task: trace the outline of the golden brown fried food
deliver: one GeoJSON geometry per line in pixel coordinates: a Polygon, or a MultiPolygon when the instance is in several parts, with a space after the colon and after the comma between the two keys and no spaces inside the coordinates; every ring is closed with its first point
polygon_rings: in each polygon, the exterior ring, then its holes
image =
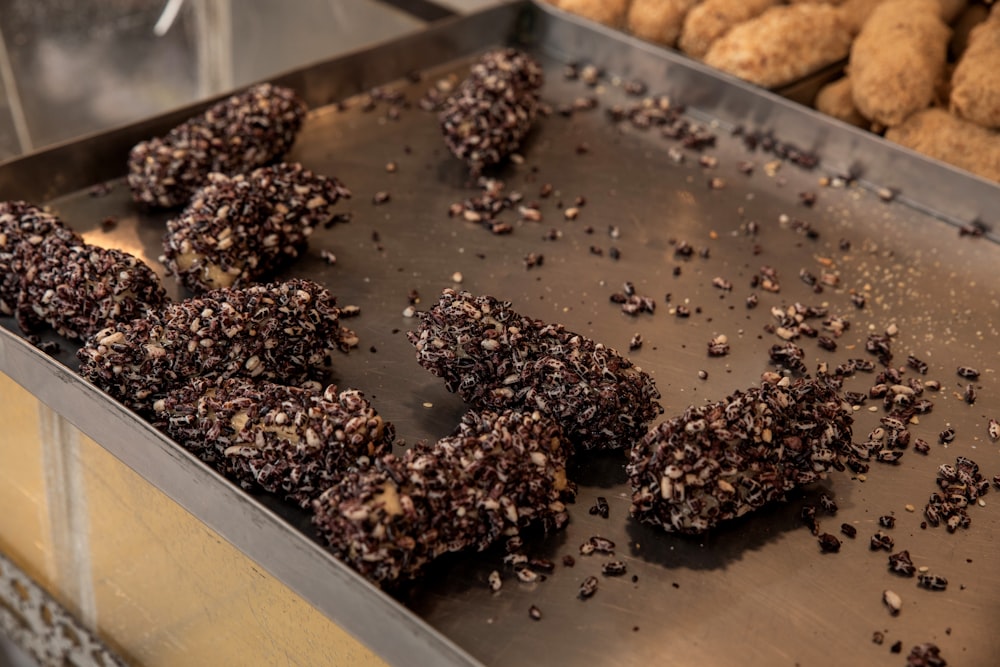
{"type": "Polygon", "coordinates": [[[690,11],[684,21],[678,45],[681,50],[696,58],[703,58],[712,43],[735,26],[754,18],[773,6],[781,4],[781,0],[706,0],[690,11]]]}
{"type": "Polygon", "coordinates": [[[939,14],[943,21],[949,24],[956,20],[959,16],[966,8],[968,4],[967,0],[937,0],[939,7],[939,14]]]}
{"type": "Polygon", "coordinates": [[[563,10],[609,26],[618,26],[622,24],[628,9],[628,0],[554,0],[553,4],[563,10]]]}
{"type": "Polygon", "coordinates": [[[840,7],[842,19],[847,23],[853,35],[855,35],[859,32],[876,7],[886,0],[846,0],[840,7]]]}
{"type": "Polygon", "coordinates": [[[666,45],[672,46],[676,43],[679,36],[686,16],[690,10],[699,4],[699,0],[633,0],[626,19],[626,26],[630,32],[640,38],[666,45]]]}
{"type": "Polygon", "coordinates": [[[942,109],[932,108],[915,113],[901,125],[889,129],[885,136],[889,140],[971,172],[989,180],[1000,182],[1000,132],[987,129],[953,115],[942,109]]]}
{"type": "Polygon", "coordinates": [[[850,48],[851,35],[837,8],[828,5],[798,4],[773,7],[754,19],[733,28],[711,46],[705,57],[706,63],[736,76],[765,87],[774,87],[789,83],[847,56],[850,48]]]}
{"type": "Polygon", "coordinates": [[[976,4],[968,6],[956,20],[953,26],[953,32],[949,47],[949,54],[953,60],[959,60],[968,46],[969,38],[972,30],[987,19],[990,14],[990,8],[984,5],[976,4]]]}
{"type": "Polygon", "coordinates": [[[854,103],[865,117],[889,127],[900,124],[913,113],[929,106],[935,98],[935,85],[943,77],[950,29],[942,22],[937,10],[937,0],[888,0],[876,8],[852,45],[849,65],[854,103]]]}
{"type": "Polygon", "coordinates": [[[851,85],[849,77],[845,76],[821,88],[817,95],[815,102],[816,109],[823,113],[831,116],[849,124],[864,128],[869,127],[870,123],[859,113],[853,101],[851,90],[851,85]]]}
{"type": "Polygon", "coordinates": [[[974,28],[970,34],[967,49],[956,66],[951,82],[950,106],[952,111],[959,116],[988,128],[1000,129],[1000,9],[994,7],[988,20],[974,28]]]}

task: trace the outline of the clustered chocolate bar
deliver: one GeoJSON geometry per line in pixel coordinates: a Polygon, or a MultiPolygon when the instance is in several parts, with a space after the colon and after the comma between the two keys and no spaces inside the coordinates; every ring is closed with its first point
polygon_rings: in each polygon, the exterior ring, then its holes
{"type": "Polygon", "coordinates": [[[298,257],[304,249],[314,228],[333,219],[332,207],[339,199],[350,197],[350,192],[336,179],[316,174],[297,163],[282,163],[231,177],[218,173],[208,174],[206,186],[199,190],[182,213],[167,222],[167,232],[164,237],[164,261],[169,272],[176,275],[182,284],[194,293],[227,287],[240,287],[266,276],[298,257]]]}
{"type": "Polygon", "coordinates": [[[513,536],[531,524],[554,530],[569,521],[563,499],[575,491],[566,478],[565,465],[569,450],[558,424],[537,412],[467,412],[454,434],[433,444],[419,443],[398,457],[391,454],[376,459],[370,468],[350,471],[314,503],[314,523],[333,553],[375,584],[388,585],[418,576],[431,561],[449,552],[473,549],[484,550],[502,536],[513,536]]]}
{"type": "Polygon", "coordinates": [[[202,296],[168,304],[143,318],[111,326],[93,335],[78,353],[81,375],[123,403],[139,412],[148,413],[157,398],[197,377],[216,379],[240,376],[298,386],[316,377],[334,347],[344,344],[346,333],[340,326],[335,299],[327,289],[309,280],[294,279],[282,282],[237,289],[214,290],[202,296]]]}
{"type": "Polygon", "coordinates": [[[200,378],[170,392],[154,403],[155,424],[190,451],[225,475],[234,479],[245,489],[263,489],[308,508],[312,500],[336,482],[350,469],[368,466],[371,460],[390,453],[395,429],[377,413],[361,392],[354,390],[338,391],[336,386],[299,388],[239,377],[231,377],[222,381],[200,378]]]}
{"type": "Polygon", "coordinates": [[[210,173],[233,175],[250,171],[280,159],[293,145],[306,114],[307,106],[291,89],[263,83],[231,96],[172,129],[164,137],[155,137],[141,142],[132,148],[128,161],[128,183],[135,201],[153,207],[175,207],[185,205],[199,188],[204,186],[210,173]]]}
{"type": "Polygon", "coordinates": [[[167,302],[167,296],[156,274],[141,260],[120,250],[103,248],[85,243],[81,237],[67,228],[58,218],[26,202],[0,202],[0,312],[17,315],[18,323],[26,333],[34,333],[47,324],[60,335],[70,339],[86,338],[116,322],[124,322],[143,316],[167,302]]]}
{"type": "Polygon", "coordinates": [[[499,163],[518,148],[530,130],[538,112],[539,94],[544,78],[541,66],[525,53],[511,48],[489,51],[471,67],[469,75],[446,101],[439,117],[446,144],[455,156],[466,162],[474,176],[478,175],[485,167],[499,163]]]}
{"type": "Polygon", "coordinates": [[[830,470],[842,467],[841,456],[850,449],[853,419],[839,392],[839,383],[832,377],[790,379],[766,377],[759,386],[737,392],[722,401],[687,408],[682,415],[663,421],[633,447],[628,468],[632,489],[632,514],[646,523],[662,526],[667,532],[701,533],[724,521],[744,515],[782,497],[794,488],[817,480],[830,470]]]}
{"type": "Polygon", "coordinates": [[[660,395],[651,377],[616,351],[559,325],[529,318],[515,312],[509,302],[445,288],[439,300],[429,311],[419,313],[420,325],[407,336],[416,349],[418,364],[444,380],[449,391],[456,392],[474,409],[500,409],[537,410],[558,421],[570,441],[580,450],[629,448],[645,433],[647,424],[663,410],[657,400],[660,395]]]}

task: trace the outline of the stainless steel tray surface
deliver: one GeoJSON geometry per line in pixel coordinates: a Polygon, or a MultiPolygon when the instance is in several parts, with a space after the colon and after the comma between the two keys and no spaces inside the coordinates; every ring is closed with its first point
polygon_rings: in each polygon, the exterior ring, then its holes
{"type": "MultiPolygon", "coordinates": [[[[395,664],[708,665],[902,665],[912,645],[934,641],[951,664],[988,665],[1000,654],[1000,558],[991,543],[1000,526],[994,492],[970,511],[972,526],[954,533],[919,526],[939,465],[970,456],[989,478],[1000,471],[998,445],[987,438],[987,420],[1000,415],[997,370],[1000,247],[992,239],[961,236],[955,224],[995,221],[1000,189],[636,40],[522,2],[448,22],[401,41],[287,75],[314,107],[289,158],[343,180],[353,191],[350,222],[315,232],[308,255],[286,273],[318,280],[362,313],[348,322],[360,335],[360,347],[333,360],[331,380],[363,390],[408,443],[441,437],[452,429],[465,407],[417,364],[405,334],[417,321],[403,316],[412,289],[427,308],[445,286],[507,298],[523,313],[561,324],[625,352],[656,379],[667,416],[754,384],[769,366],[771,307],[822,305],[851,322],[832,353],[803,338],[808,368],[863,357],[866,336],[895,326],[893,364],[904,365],[908,353],[924,359],[943,388],[931,396],[936,406],[910,430],[933,444],[926,457],[909,449],[897,466],[873,463],[867,475],[839,474],[700,538],[669,535],[628,518],[629,492],[622,454],[580,455],[571,470],[580,490],[567,530],[525,540],[524,553],[557,563],[543,582],[522,584],[503,563],[504,548],[445,559],[394,598],[375,590],[317,546],[304,513],[264,496],[247,496],[77,376],[70,343],[52,360],[27,344],[11,319],[0,319],[0,367],[336,621],[395,664]],[[595,97],[597,109],[542,117],[516,160],[491,173],[541,207],[541,222],[521,221],[513,210],[501,215],[514,229],[502,237],[447,213],[449,206],[478,192],[442,143],[434,113],[418,109],[418,99],[442,78],[461,78],[477,51],[519,41],[546,66],[545,101],[555,109],[581,98],[595,97]],[[637,79],[681,105],[716,135],[716,146],[676,156],[677,140],[608,119],[610,106],[636,104],[620,83],[637,79]],[[883,514],[895,514],[894,545],[950,582],[946,592],[930,592],[888,572],[885,552],[868,549],[883,514]],[[735,129],[766,131],[821,156],[812,172],[746,147],[735,129]],[[823,531],[839,535],[842,522],[858,528],[837,554],[823,554],[799,513],[823,493],[833,496],[840,511],[818,517],[823,531]],[[602,555],[581,556],[578,546],[595,534],[611,539],[629,571],[624,577],[601,577],[602,555]],[[627,282],[656,301],[656,313],[630,317],[609,299],[627,282]],[[597,64],[605,73],[596,88],[563,76],[567,63],[597,64]],[[377,84],[402,93],[410,104],[398,112],[364,92],[377,84]],[[975,405],[964,403],[960,364],[980,369],[975,405]],[[799,278],[801,271],[836,273],[840,282],[818,293],[799,278]],[[778,269],[780,293],[750,288],[762,265],[778,269]],[[732,354],[710,359],[705,346],[718,333],[729,337],[732,354]],[[881,601],[885,588],[903,596],[902,613],[892,617],[881,601]],[[593,574],[601,580],[596,596],[578,598],[579,582],[593,574]],[[504,588],[493,594],[486,579],[494,568],[503,574],[504,588]],[[937,434],[949,425],[958,433],[951,445],[937,445],[937,434]],[[607,519],[588,512],[601,495],[611,508],[607,519]],[[827,187],[818,181],[851,173],[860,180],[827,187]],[[691,258],[674,253],[680,241],[694,246],[691,258]],[[871,188],[890,188],[898,196],[886,202],[871,188]],[[711,285],[716,276],[732,282],[731,292],[711,285]],[[643,347],[627,352],[633,334],[642,335],[643,347]],[[563,213],[583,196],[575,221],[563,213]],[[755,290],[760,305],[748,310],[745,298],[755,290]],[[863,309],[852,304],[851,292],[866,296],[863,309]],[[529,269],[524,258],[533,253],[544,261],[529,269]],[[332,266],[319,256],[324,249],[337,255],[332,266]],[[378,191],[389,192],[389,202],[373,204],[378,191]],[[539,189],[548,182],[556,192],[542,199],[539,189]],[[814,206],[802,204],[802,193],[815,193],[814,206]],[[717,158],[717,166],[702,166],[702,155],[717,158]]],[[[0,166],[0,196],[44,199],[92,243],[124,248],[156,266],[166,216],[137,210],[120,178],[128,145],[192,113],[190,109],[0,166]],[[110,194],[93,197],[89,186],[113,178],[110,194]]],[[[863,440],[884,413],[873,401],[856,411],[855,440],[863,440]]],[[[858,372],[844,388],[866,392],[874,375],[858,372]]]]}

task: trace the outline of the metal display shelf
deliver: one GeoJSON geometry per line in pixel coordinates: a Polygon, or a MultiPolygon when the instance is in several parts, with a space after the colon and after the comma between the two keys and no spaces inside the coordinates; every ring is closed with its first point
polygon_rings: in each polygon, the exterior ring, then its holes
{"type": "MultiPolygon", "coordinates": [[[[521,584],[503,564],[503,549],[450,557],[394,597],[373,588],[318,545],[305,514],[272,498],[246,494],[77,375],[72,343],[50,358],[27,342],[10,318],[0,319],[0,368],[391,664],[571,665],[716,664],[772,665],[903,664],[889,647],[934,641],[955,664],[985,665],[999,653],[1000,559],[991,542],[1000,527],[992,493],[970,511],[972,527],[955,533],[918,526],[939,465],[964,455],[978,461],[988,478],[1000,471],[997,445],[986,436],[986,420],[1000,415],[998,246],[992,238],[960,237],[955,224],[998,221],[1000,188],[656,47],[527,1],[445,21],[407,38],[289,73],[274,80],[295,88],[313,108],[289,159],[341,179],[353,192],[351,222],[315,232],[308,255],[286,272],[320,281],[362,314],[349,322],[362,339],[358,349],[333,359],[331,381],[363,390],[407,443],[447,435],[464,411],[460,401],[418,366],[404,333],[416,323],[402,315],[410,290],[418,290],[424,308],[461,273],[461,288],[510,300],[517,309],[627,351],[634,333],[645,342],[629,356],[657,379],[667,416],[752,385],[769,366],[771,308],[800,303],[826,306],[852,323],[832,353],[803,338],[808,368],[864,356],[865,337],[895,324],[894,363],[901,366],[909,353],[925,359],[942,386],[932,411],[910,429],[933,444],[927,457],[908,449],[898,466],[874,464],[866,476],[838,473],[788,499],[699,538],[669,535],[628,518],[630,492],[621,455],[579,455],[570,470],[581,489],[567,530],[526,540],[525,552],[557,563],[544,582],[521,584]],[[447,215],[449,205],[477,193],[442,143],[435,114],[419,109],[416,101],[442,78],[460,79],[477,53],[500,44],[519,44],[545,66],[544,101],[554,108],[593,95],[597,109],[542,117],[515,161],[492,173],[541,206],[542,222],[519,221],[515,210],[504,213],[514,232],[503,237],[447,215]],[[666,94],[717,136],[709,166],[659,133],[608,120],[609,106],[635,104],[618,81],[642,80],[652,94],[666,94]],[[952,583],[945,592],[929,592],[887,572],[886,553],[868,549],[880,515],[895,514],[894,543],[952,583]],[[802,507],[824,492],[834,496],[840,512],[819,518],[826,533],[851,522],[859,532],[835,554],[821,554],[816,539],[798,518],[802,507]],[[624,578],[603,578],[593,599],[578,599],[579,582],[600,572],[601,556],[580,556],[578,546],[593,534],[612,539],[629,570],[624,578]],[[822,157],[811,172],[746,147],[735,130],[767,132],[822,157]],[[657,301],[656,313],[629,318],[608,298],[627,281],[657,301]],[[757,309],[744,305],[760,265],[773,265],[782,279],[780,293],[761,292],[757,309]],[[375,85],[398,89],[411,104],[394,116],[385,102],[360,103],[375,85]],[[597,64],[605,75],[595,88],[563,76],[566,64],[597,64]],[[962,401],[959,364],[981,369],[976,404],[962,401]],[[839,282],[819,293],[799,279],[800,271],[837,273],[839,282]],[[705,343],[717,333],[729,337],[732,354],[709,359],[705,343]],[[903,612],[892,618],[880,600],[888,587],[903,596],[903,612]],[[820,187],[820,176],[856,176],[844,187],[820,187]],[[686,259],[673,253],[679,240],[706,252],[686,259]],[[600,495],[610,503],[609,519],[587,512],[600,495]],[[505,586],[494,594],[486,583],[491,570],[502,571],[505,586]],[[935,442],[947,424],[959,434],[948,447],[935,442]],[[578,219],[566,220],[562,211],[582,195],[578,219]],[[867,186],[892,189],[898,197],[884,202],[867,186]],[[717,275],[734,283],[730,292],[712,286],[717,275]],[[851,304],[851,291],[867,296],[863,309],[851,304]],[[529,253],[545,257],[541,265],[525,268],[529,253]],[[390,192],[387,204],[371,203],[376,191],[390,192]],[[552,198],[538,196],[542,183],[555,186],[552,198]],[[802,192],[815,192],[815,206],[801,204],[802,192]],[[673,314],[679,303],[692,310],[689,319],[673,314]],[[322,249],[337,255],[333,266],[319,257],[322,249]],[[542,610],[541,621],[528,617],[531,604],[542,610]]],[[[156,267],[166,216],[136,209],[122,180],[128,148],[197,112],[202,104],[0,165],[0,197],[45,201],[91,243],[123,248],[156,267]],[[110,193],[93,197],[92,185],[113,184],[110,193]]],[[[856,412],[855,438],[862,441],[883,413],[874,401],[856,412]]],[[[873,378],[861,372],[844,383],[847,389],[865,391],[873,378]]],[[[172,278],[164,278],[173,298],[183,297],[172,278]]]]}

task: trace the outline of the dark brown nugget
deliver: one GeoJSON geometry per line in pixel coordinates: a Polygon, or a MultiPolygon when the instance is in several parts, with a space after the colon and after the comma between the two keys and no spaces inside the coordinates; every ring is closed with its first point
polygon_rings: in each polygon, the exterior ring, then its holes
{"type": "Polygon", "coordinates": [[[516,150],[530,130],[537,114],[539,103],[539,91],[544,78],[541,66],[525,53],[515,49],[508,48],[488,52],[472,66],[469,75],[446,101],[438,117],[446,144],[455,156],[465,161],[474,175],[478,175],[483,168],[497,163],[516,150]]]}
{"type": "Polygon", "coordinates": [[[339,324],[339,311],[330,292],[313,281],[294,279],[283,282],[240,289],[215,290],[200,297],[172,303],[144,318],[114,325],[95,334],[78,353],[81,375],[126,405],[146,413],[161,394],[181,386],[196,377],[213,378],[246,377],[299,386],[317,374],[332,348],[340,344],[344,335],[339,324]]]}
{"type": "Polygon", "coordinates": [[[382,586],[418,576],[430,561],[448,552],[487,547],[499,536],[516,534],[522,526],[537,522],[547,527],[562,527],[568,518],[560,497],[567,488],[565,484],[565,449],[558,425],[541,415],[515,412],[496,414],[467,415],[456,433],[432,445],[420,443],[399,457],[390,454],[377,460],[370,469],[352,471],[315,501],[313,522],[334,554],[375,584],[382,586]]]}
{"type": "Polygon", "coordinates": [[[818,480],[832,468],[839,467],[839,454],[851,445],[852,421],[850,408],[840,398],[837,385],[827,378],[763,381],[761,386],[739,391],[723,401],[689,408],[681,415],[660,423],[633,449],[627,469],[633,489],[631,513],[646,523],[662,526],[668,532],[699,533],[779,499],[798,486],[818,480]]]}
{"type": "Polygon", "coordinates": [[[0,315],[12,315],[15,311],[21,284],[21,271],[17,264],[16,254],[23,244],[37,245],[50,236],[57,237],[68,243],[83,243],[82,239],[74,232],[67,228],[57,216],[48,213],[33,204],[23,201],[0,201],[0,315]]]}
{"type": "Polygon", "coordinates": [[[164,261],[169,272],[176,275],[184,286],[196,293],[227,287],[240,287],[272,273],[300,255],[315,226],[326,223],[333,218],[332,206],[341,198],[351,194],[338,180],[317,174],[296,163],[282,163],[255,170],[250,174],[231,177],[216,173],[208,175],[209,184],[197,192],[181,215],[168,221],[164,242],[164,261]]]}
{"type": "Polygon", "coordinates": [[[280,159],[292,146],[300,129],[307,110],[305,103],[290,89],[263,83],[231,96],[171,130],[167,135],[141,142],[131,149],[128,161],[128,183],[135,201],[154,207],[172,207],[184,205],[197,190],[206,184],[208,174],[215,172],[231,175],[246,172],[280,159]]]}
{"type": "Polygon", "coordinates": [[[198,379],[168,394],[154,404],[156,425],[200,458],[247,489],[264,489],[308,508],[314,498],[340,480],[344,473],[352,468],[367,467],[372,459],[391,452],[395,428],[382,419],[358,390],[339,391],[333,384],[323,390],[291,387],[241,378],[230,378],[220,381],[198,379]]]}
{"type": "Polygon", "coordinates": [[[524,317],[513,310],[509,302],[445,288],[437,304],[428,311],[420,313],[420,327],[407,336],[416,349],[419,364],[445,381],[447,387],[476,409],[505,409],[538,410],[556,420],[577,449],[628,449],[645,434],[646,425],[663,410],[657,401],[660,395],[651,377],[612,349],[558,325],[524,317]]]}

